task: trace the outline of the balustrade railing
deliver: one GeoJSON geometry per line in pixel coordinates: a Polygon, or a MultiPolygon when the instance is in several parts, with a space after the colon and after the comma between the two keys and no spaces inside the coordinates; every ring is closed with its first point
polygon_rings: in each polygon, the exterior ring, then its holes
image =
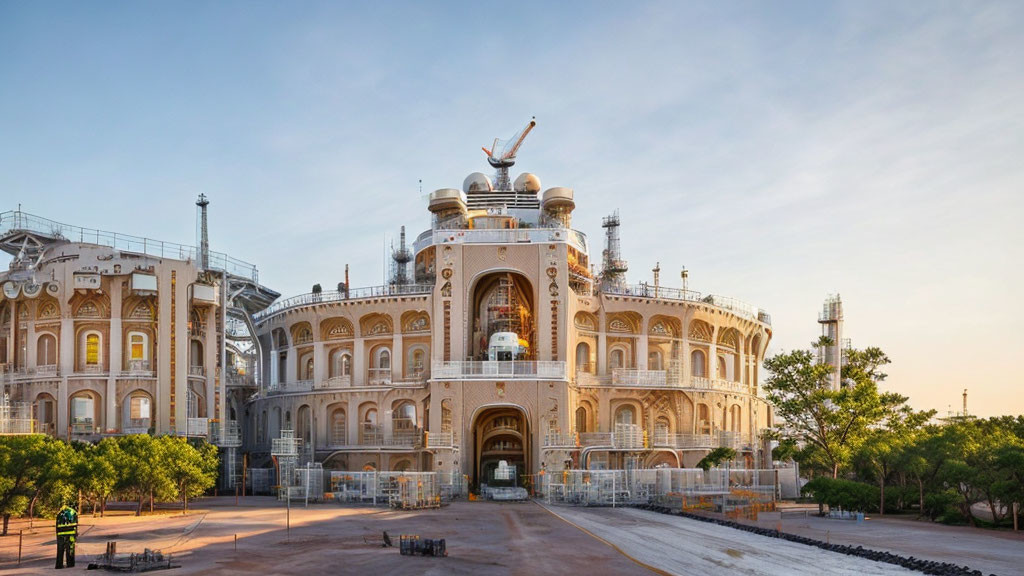
{"type": "Polygon", "coordinates": [[[455,436],[452,431],[426,432],[427,442],[426,444],[428,448],[447,448],[454,447],[456,442],[455,436]]]}
{"type": "Polygon", "coordinates": [[[325,389],[348,388],[352,386],[352,379],[350,375],[346,375],[344,376],[334,376],[314,384],[314,389],[325,389]]]}
{"type": "Polygon", "coordinates": [[[316,304],[368,298],[420,294],[429,294],[435,286],[428,284],[411,284],[409,285],[389,285],[350,289],[346,291],[327,291],[307,293],[282,300],[253,315],[254,322],[261,322],[276,314],[293,308],[316,304]]]}
{"type": "Polygon", "coordinates": [[[495,378],[512,379],[566,379],[566,363],[562,361],[435,361],[431,371],[433,379],[491,379],[495,378]]]}
{"type": "Polygon", "coordinates": [[[643,370],[635,369],[615,368],[612,372],[612,385],[624,385],[644,387],[663,387],[667,386],[666,370],[643,370]]]}
{"type": "Polygon", "coordinates": [[[202,377],[206,377],[206,370],[204,366],[196,366],[194,365],[189,367],[189,376],[202,377]]]}
{"type": "Polygon", "coordinates": [[[390,368],[368,368],[368,379],[367,381],[368,385],[386,385],[391,383],[392,377],[392,372],[390,368]]]}

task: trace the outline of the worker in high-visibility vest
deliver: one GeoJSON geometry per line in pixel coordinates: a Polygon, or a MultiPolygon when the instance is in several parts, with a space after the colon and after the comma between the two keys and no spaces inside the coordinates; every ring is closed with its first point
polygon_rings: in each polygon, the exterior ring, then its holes
{"type": "Polygon", "coordinates": [[[75,544],[78,533],[78,516],[76,511],[68,505],[64,505],[57,514],[56,519],[57,552],[56,563],[56,569],[64,568],[65,560],[68,567],[75,567],[75,544]]]}

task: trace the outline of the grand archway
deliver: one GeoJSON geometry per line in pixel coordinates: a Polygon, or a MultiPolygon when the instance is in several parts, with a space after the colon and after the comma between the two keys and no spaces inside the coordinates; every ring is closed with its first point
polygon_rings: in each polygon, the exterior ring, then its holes
{"type": "Polygon", "coordinates": [[[530,443],[527,417],[522,409],[512,406],[502,406],[485,409],[476,416],[473,425],[473,440],[474,460],[472,484],[478,488],[482,483],[491,486],[513,486],[522,484],[522,475],[529,474],[530,457],[529,450],[530,443]],[[502,460],[515,468],[515,478],[502,478],[496,473],[502,460]]]}
{"type": "Polygon", "coordinates": [[[496,333],[515,333],[525,348],[520,359],[533,359],[535,355],[535,312],[533,288],[528,279],[520,273],[505,271],[489,273],[483,276],[474,283],[470,304],[472,314],[468,332],[471,336],[467,352],[470,357],[477,360],[487,360],[490,337],[496,333]]]}

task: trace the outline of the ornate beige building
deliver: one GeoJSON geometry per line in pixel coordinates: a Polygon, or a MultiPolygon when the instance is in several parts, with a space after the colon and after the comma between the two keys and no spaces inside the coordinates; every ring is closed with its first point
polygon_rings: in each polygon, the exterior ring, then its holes
{"type": "Polygon", "coordinates": [[[433,226],[418,236],[410,252],[403,244],[396,250],[392,284],[383,287],[310,293],[281,301],[254,315],[263,385],[246,406],[245,445],[260,462],[281,430],[294,430],[307,448],[306,456],[334,469],[420,470],[461,471],[475,484],[492,481],[499,461],[516,466],[520,474],[571,467],[614,468],[693,465],[715,446],[733,446],[747,466],[767,466],[761,432],[772,424],[771,408],[758,394],[759,369],[771,335],[770,318],[761,310],[735,300],[652,284],[632,287],[624,283],[625,263],[618,258],[617,216],[605,220],[608,236],[600,274],[592,274],[587,237],[572,228],[573,191],[562,187],[541,191],[538,177],[524,173],[507,190],[497,190],[483,173],[467,176],[462,189],[440,189],[429,195],[433,226]]]}
{"type": "Polygon", "coordinates": [[[33,430],[64,438],[91,441],[110,435],[139,433],[170,434],[207,437],[227,450],[225,483],[237,478],[240,400],[236,390],[253,390],[256,382],[245,371],[245,343],[234,339],[231,328],[245,323],[252,313],[264,308],[279,295],[259,285],[255,267],[222,254],[154,240],[65,225],[17,211],[0,213],[0,247],[13,256],[9,270],[0,274],[0,374],[4,395],[12,404],[30,407],[33,430]]]}
{"type": "Polygon", "coordinates": [[[0,362],[4,390],[14,402],[31,403],[37,429],[63,437],[95,440],[104,435],[146,432],[208,436],[225,449],[226,485],[237,480],[243,451],[255,467],[270,463],[272,440],[291,429],[303,443],[305,459],[323,462],[326,468],[461,472],[474,484],[493,483],[500,461],[515,467],[519,475],[569,468],[688,467],[718,445],[734,447],[747,467],[769,467],[761,431],[772,425],[771,406],[757,394],[760,368],[771,335],[770,318],[762,310],[734,300],[659,284],[626,285],[626,266],[618,254],[618,217],[608,217],[602,262],[592,264],[588,238],[572,228],[573,190],[557,187],[542,191],[538,177],[526,173],[511,183],[504,166],[495,182],[478,172],[467,177],[461,189],[439,189],[429,196],[432,225],[407,250],[404,240],[394,254],[392,282],[383,287],[314,292],[276,302],[277,294],[259,284],[255,266],[200,249],[58,224],[19,212],[0,214],[0,246],[14,257],[9,271],[0,275],[0,362]]]}

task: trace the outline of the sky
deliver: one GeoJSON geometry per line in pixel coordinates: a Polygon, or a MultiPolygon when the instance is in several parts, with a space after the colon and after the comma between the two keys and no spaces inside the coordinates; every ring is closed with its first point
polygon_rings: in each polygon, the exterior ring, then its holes
{"type": "Polygon", "coordinates": [[[1016,2],[521,2],[509,3],[345,2],[0,2],[0,210],[22,209],[60,222],[189,244],[195,243],[195,196],[209,196],[211,247],[258,265],[262,282],[288,296],[339,283],[349,263],[353,287],[382,284],[383,248],[404,223],[412,237],[430,226],[425,196],[434,189],[460,186],[467,173],[488,170],[481,148],[537,119],[511,173],[536,172],[544,185],[575,189],[574,226],[588,235],[594,260],[601,256],[601,218],[618,208],[630,282],[650,281],[657,262],[665,285],[678,286],[681,267],[689,269],[690,289],[744,299],[772,313],[773,337],[769,353],[808,347],[820,332],[816,317],[827,294],[840,293],[845,305],[845,334],[856,347],[880,346],[892,360],[883,387],[907,395],[918,409],[959,410],[963,388],[969,389],[969,411],[982,416],[1024,413],[1022,270],[1024,255],[1024,3],[1016,2]]]}

